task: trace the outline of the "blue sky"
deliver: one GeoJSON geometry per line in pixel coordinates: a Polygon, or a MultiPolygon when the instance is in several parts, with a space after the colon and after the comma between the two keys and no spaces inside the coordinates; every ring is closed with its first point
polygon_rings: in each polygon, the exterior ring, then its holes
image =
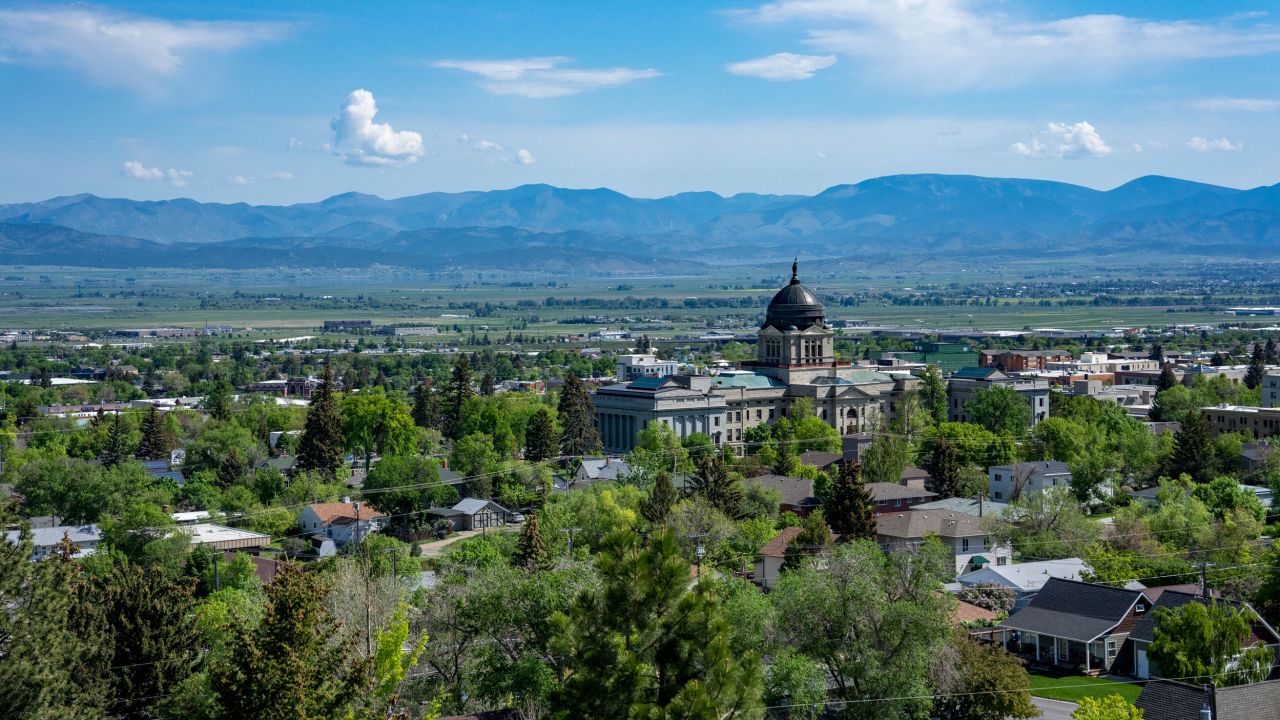
{"type": "Polygon", "coordinates": [[[813,193],[829,186],[892,173],[937,172],[1059,179],[1105,189],[1144,174],[1164,174],[1244,188],[1280,182],[1280,10],[1274,2],[1028,2],[984,0],[777,0],[773,2],[225,2],[214,3],[0,4],[0,92],[6,117],[0,126],[0,203],[75,193],[262,203],[308,202],[351,190],[391,197],[440,190],[493,189],[540,181],[570,187],[610,187],[637,196],[657,196],[682,191],[813,193]]]}

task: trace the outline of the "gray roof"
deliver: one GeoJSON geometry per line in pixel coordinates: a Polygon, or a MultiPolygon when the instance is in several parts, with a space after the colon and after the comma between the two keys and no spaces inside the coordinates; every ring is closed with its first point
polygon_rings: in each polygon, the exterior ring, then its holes
{"type": "Polygon", "coordinates": [[[950,513],[939,511],[921,511],[912,509],[899,513],[887,513],[876,515],[877,534],[895,538],[914,539],[923,538],[927,535],[938,535],[944,537],[967,537],[984,536],[989,534],[981,528],[979,518],[961,513],[950,513]]]}
{"type": "Polygon", "coordinates": [[[807,479],[776,475],[765,475],[747,479],[745,483],[754,483],[764,487],[778,490],[782,497],[782,504],[800,506],[816,506],[820,504],[814,493],[813,481],[807,479]]]}
{"type": "Polygon", "coordinates": [[[1136,601],[1144,595],[1139,591],[1055,578],[1049,579],[1026,607],[1009,617],[1001,626],[1018,630],[1088,642],[1102,635],[1120,623],[1136,601]]]}
{"type": "MultiPolygon", "coordinates": [[[[60,526],[33,528],[31,532],[33,545],[37,547],[54,547],[62,542],[64,534],[69,537],[72,543],[98,542],[101,538],[101,533],[97,526],[93,524],[80,526],[60,526]]],[[[6,531],[6,537],[10,543],[18,542],[19,530],[6,531]]]]}
{"type": "Polygon", "coordinates": [[[596,480],[616,480],[619,476],[628,474],[631,469],[626,462],[618,459],[598,458],[584,458],[581,462],[582,467],[589,479],[596,480]]]}
{"type": "Polygon", "coordinates": [[[1033,462],[1021,462],[1004,465],[992,466],[990,470],[1003,469],[1021,473],[1026,471],[1031,477],[1047,475],[1070,475],[1070,469],[1067,463],[1059,461],[1035,461],[1033,462]]]}
{"type": "Polygon", "coordinates": [[[506,513],[506,509],[491,500],[475,498],[465,498],[452,507],[452,510],[458,513],[466,515],[473,515],[484,510],[491,504],[506,513]]]}
{"type": "Polygon", "coordinates": [[[913,506],[912,509],[919,510],[939,510],[951,512],[958,512],[978,516],[999,516],[1007,504],[984,499],[979,503],[978,499],[962,498],[957,497],[932,501],[913,506]]]}
{"type": "Polygon", "coordinates": [[[1146,685],[1135,704],[1144,711],[1144,720],[1199,720],[1201,708],[1207,700],[1211,707],[1214,720],[1249,720],[1280,717],[1280,681],[1274,681],[1219,688],[1209,688],[1168,680],[1153,680],[1146,685]]]}
{"type": "Polygon", "coordinates": [[[873,483],[866,483],[866,487],[876,502],[898,499],[925,498],[937,498],[937,493],[896,483],[871,482],[873,483]]]}

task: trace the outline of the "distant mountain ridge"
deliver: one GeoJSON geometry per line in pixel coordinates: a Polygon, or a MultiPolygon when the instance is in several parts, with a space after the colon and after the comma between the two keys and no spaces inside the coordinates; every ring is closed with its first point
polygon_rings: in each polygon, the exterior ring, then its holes
{"type": "Polygon", "coordinates": [[[899,253],[968,254],[976,249],[1059,255],[1066,248],[1099,254],[1151,250],[1191,250],[1209,256],[1280,255],[1280,185],[1240,190],[1160,176],[1143,176],[1106,192],[1061,182],[955,175],[922,174],[888,176],[829,188],[813,196],[742,194],[726,197],[711,192],[689,192],[656,199],[633,198],[606,188],[569,189],[540,184],[493,191],[435,192],[392,199],[349,192],[317,202],[283,206],[209,203],[186,199],[139,201],[82,194],[0,206],[0,262],[38,264],[41,259],[97,264],[92,260],[144,255],[180,264],[230,262],[228,251],[274,250],[279,262],[425,265],[442,262],[468,267],[549,267],[575,254],[618,269],[651,270],[680,259],[715,262],[798,254],[825,257],[849,257],[890,242],[899,253]]]}

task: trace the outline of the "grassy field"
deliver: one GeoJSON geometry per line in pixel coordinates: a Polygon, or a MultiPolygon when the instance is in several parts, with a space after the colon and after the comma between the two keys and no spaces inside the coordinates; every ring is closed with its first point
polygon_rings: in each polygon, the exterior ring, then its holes
{"type": "Polygon", "coordinates": [[[1082,676],[1051,676],[1031,673],[1031,695],[1049,699],[1073,702],[1078,702],[1085,697],[1099,698],[1118,693],[1131,703],[1135,702],[1142,689],[1142,685],[1101,678],[1082,676]]]}

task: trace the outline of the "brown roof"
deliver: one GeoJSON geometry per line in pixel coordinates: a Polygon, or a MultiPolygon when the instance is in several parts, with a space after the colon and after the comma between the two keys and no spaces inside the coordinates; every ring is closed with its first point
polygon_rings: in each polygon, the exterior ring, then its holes
{"type": "Polygon", "coordinates": [[[764,487],[778,490],[781,495],[781,504],[799,506],[817,506],[819,502],[815,495],[813,481],[801,478],[769,474],[750,478],[745,482],[758,484],[764,487]]]}
{"type": "Polygon", "coordinates": [[[932,477],[927,470],[915,466],[909,465],[903,469],[900,477],[904,481],[911,479],[928,479],[932,477]]]}
{"type": "Polygon", "coordinates": [[[898,499],[907,499],[924,498],[929,499],[936,498],[937,494],[929,491],[895,483],[872,482],[865,485],[876,502],[898,499]]]}
{"type": "Polygon", "coordinates": [[[970,622],[981,621],[995,621],[999,615],[995,612],[957,599],[951,614],[952,623],[957,625],[966,624],[970,622]]]}
{"type": "Polygon", "coordinates": [[[758,554],[762,556],[777,557],[785,557],[785,551],[790,542],[796,538],[803,529],[799,527],[791,527],[783,529],[772,539],[760,548],[758,554]]]}
{"type": "Polygon", "coordinates": [[[909,510],[899,513],[885,513],[877,516],[877,534],[900,538],[915,539],[931,534],[947,537],[974,537],[988,534],[980,527],[980,518],[968,514],[942,511],[909,510]]]}
{"type": "Polygon", "coordinates": [[[815,451],[811,451],[799,454],[799,460],[802,464],[817,467],[822,469],[832,464],[843,460],[843,454],[815,451]]]}
{"type": "MultiPolygon", "coordinates": [[[[1144,590],[1144,593],[1152,603],[1156,603],[1161,595],[1166,591],[1171,591],[1192,594],[1197,594],[1201,592],[1200,584],[1192,583],[1185,584],[1176,584],[1163,586],[1149,587],[1144,590]]],[[[1210,591],[1213,597],[1221,597],[1221,591],[1212,588],[1210,591]]]]}
{"type": "MultiPolygon", "coordinates": [[[[322,522],[328,524],[341,519],[349,521],[354,521],[356,517],[355,503],[332,502],[328,503],[316,503],[309,506],[322,522]]],[[[368,519],[378,517],[387,517],[384,513],[378,512],[366,504],[362,504],[359,511],[360,519],[368,519]]]]}

